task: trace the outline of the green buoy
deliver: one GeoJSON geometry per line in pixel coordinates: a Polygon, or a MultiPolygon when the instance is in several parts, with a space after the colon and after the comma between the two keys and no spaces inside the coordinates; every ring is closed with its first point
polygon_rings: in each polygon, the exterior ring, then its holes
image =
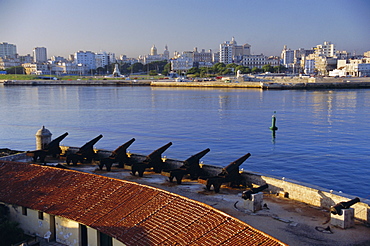
{"type": "Polygon", "coordinates": [[[275,115],[276,111],[274,111],[274,114],[272,116],[272,126],[268,128],[273,131],[279,130],[278,129],[278,127],[276,125],[276,116],[275,115]]]}

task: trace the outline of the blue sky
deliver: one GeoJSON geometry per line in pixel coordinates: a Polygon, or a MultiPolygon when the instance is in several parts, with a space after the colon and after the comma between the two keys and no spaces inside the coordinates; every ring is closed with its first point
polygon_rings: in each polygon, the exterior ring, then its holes
{"type": "Polygon", "coordinates": [[[124,54],[130,57],[148,54],[152,45],[156,45],[158,52],[162,53],[167,43],[171,55],[176,51],[194,50],[192,48],[219,50],[219,44],[234,37],[239,44],[249,43],[253,54],[279,55],[284,45],[292,49],[304,48],[308,49],[329,40],[336,45],[336,49],[359,53],[370,50],[370,0],[234,0],[230,1],[212,0],[108,0],[101,1],[85,0],[0,0],[0,41],[16,44],[19,55],[31,54],[34,47],[47,47],[49,56],[56,55],[67,56],[79,50],[102,51],[113,52],[117,55],[124,54]]]}

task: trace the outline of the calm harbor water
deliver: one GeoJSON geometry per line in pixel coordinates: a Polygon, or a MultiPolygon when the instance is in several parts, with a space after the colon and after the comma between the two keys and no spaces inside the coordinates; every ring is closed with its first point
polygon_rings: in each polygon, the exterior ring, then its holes
{"type": "Polygon", "coordinates": [[[248,152],[253,154],[241,167],[247,170],[312,184],[337,191],[369,199],[370,191],[370,109],[370,90],[328,90],[306,91],[302,90],[268,91],[249,89],[166,88],[136,87],[38,86],[33,87],[21,86],[8,87],[0,86],[0,148],[8,148],[20,150],[33,150],[35,146],[35,132],[44,125],[57,137],[65,132],[70,133],[61,143],[68,146],[80,146],[100,134],[104,136],[94,147],[113,150],[133,137],[137,138],[128,150],[134,153],[147,154],[171,141],[173,145],[165,152],[166,157],[183,160],[206,148],[212,149],[202,160],[207,164],[225,166],[248,152]],[[272,113],[276,111],[278,130],[274,139],[270,130],[272,113]]]}

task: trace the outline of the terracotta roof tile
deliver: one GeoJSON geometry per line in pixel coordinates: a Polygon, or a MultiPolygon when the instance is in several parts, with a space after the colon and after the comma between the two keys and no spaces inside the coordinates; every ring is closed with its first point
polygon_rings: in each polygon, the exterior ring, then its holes
{"type": "Polygon", "coordinates": [[[284,245],[284,244],[238,220],[209,206],[172,193],[155,188],[126,181],[74,171],[49,167],[12,162],[0,162],[0,187],[3,187],[0,197],[1,202],[22,206],[67,218],[96,229],[111,236],[128,245],[264,245],[284,245]]]}

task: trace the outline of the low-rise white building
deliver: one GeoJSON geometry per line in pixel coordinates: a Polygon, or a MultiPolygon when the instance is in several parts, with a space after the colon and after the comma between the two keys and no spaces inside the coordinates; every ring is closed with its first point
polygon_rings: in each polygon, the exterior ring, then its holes
{"type": "Polygon", "coordinates": [[[188,57],[184,57],[182,56],[176,59],[171,60],[171,70],[176,72],[180,74],[180,72],[186,72],[191,68],[193,67],[193,59],[188,57]]]}
{"type": "Polygon", "coordinates": [[[37,63],[25,63],[21,65],[24,67],[26,75],[39,75],[50,74],[52,73],[51,68],[49,65],[50,64],[43,63],[45,64],[37,63]]]}
{"type": "Polygon", "coordinates": [[[79,51],[74,54],[74,62],[77,64],[82,64],[87,66],[89,70],[90,69],[96,69],[96,61],[95,56],[96,56],[94,52],[89,51],[83,52],[85,51],[79,51]]]}
{"type": "Polygon", "coordinates": [[[261,68],[266,65],[276,66],[279,65],[279,60],[274,58],[275,57],[270,58],[262,54],[258,55],[247,55],[243,56],[242,63],[243,66],[251,68],[257,67],[255,68],[261,68]]]}
{"type": "Polygon", "coordinates": [[[362,59],[355,59],[349,60],[349,64],[346,60],[338,60],[337,64],[337,68],[334,70],[329,72],[329,76],[336,77],[336,76],[343,77],[348,76],[357,77],[366,76],[370,76],[370,58],[364,58],[362,59]]]}
{"type": "Polygon", "coordinates": [[[87,65],[80,64],[76,64],[69,62],[57,62],[59,63],[52,64],[52,70],[53,74],[60,75],[80,75],[87,74],[89,71],[89,69],[87,65]]]}

